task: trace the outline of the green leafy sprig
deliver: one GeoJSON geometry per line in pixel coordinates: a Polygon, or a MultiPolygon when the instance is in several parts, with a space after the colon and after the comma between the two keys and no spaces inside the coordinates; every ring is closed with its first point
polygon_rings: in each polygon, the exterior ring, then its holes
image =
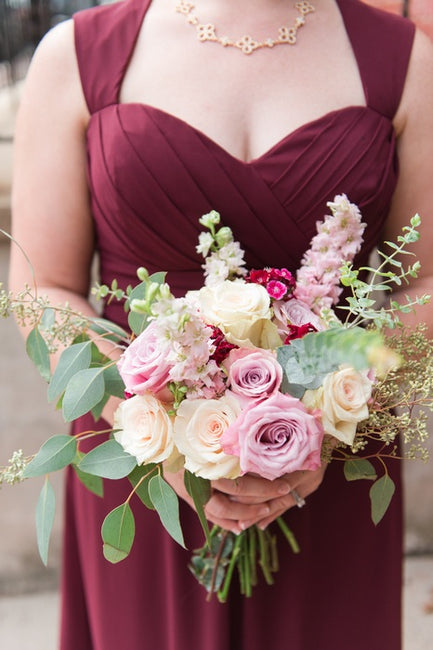
{"type": "Polygon", "coordinates": [[[410,226],[403,227],[402,234],[397,237],[397,243],[385,241],[390,250],[389,254],[378,249],[377,253],[382,260],[376,268],[366,266],[354,269],[353,264],[345,263],[341,269],[341,284],[351,289],[351,295],[347,297],[347,305],[341,305],[337,308],[347,311],[346,326],[352,326],[368,323],[372,323],[377,329],[388,328],[392,329],[402,325],[398,313],[409,313],[417,306],[427,304],[430,300],[430,296],[426,294],[413,298],[406,294],[404,303],[391,297],[388,307],[378,307],[378,302],[375,295],[394,290],[401,292],[403,286],[409,285],[411,279],[417,278],[421,267],[419,261],[405,266],[400,257],[415,255],[406,248],[420,239],[420,234],[418,228],[422,222],[418,214],[410,219],[410,226]],[[365,281],[359,278],[360,274],[369,274],[369,278],[365,281]]]}

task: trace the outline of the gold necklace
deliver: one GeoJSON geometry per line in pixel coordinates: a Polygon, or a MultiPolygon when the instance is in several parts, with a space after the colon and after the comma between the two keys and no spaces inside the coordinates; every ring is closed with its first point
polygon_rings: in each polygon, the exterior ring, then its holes
{"type": "Polygon", "coordinates": [[[296,17],[292,27],[284,26],[279,27],[278,32],[278,37],[274,38],[269,38],[259,41],[249,35],[245,35],[236,41],[226,36],[217,36],[215,26],[210,23],[204,24],[200,23],[199,19],[195,13],[195,5],[191,2],[187,0],[179,0],[175,11],[184,15],[188,23],[196,27],[197,37],[200,42],[211,41],[216,42],[225,47],[234,47],[240,50],[245,54],[250,54],[258,49],[265,48],[271,48],[276,45],[285,44],[294,45],[297,40],[297,32],[306,23],[305,16],[315,11],[315,7],[306,0],[296,2],[294,6],[300,15],[296,17]]]}

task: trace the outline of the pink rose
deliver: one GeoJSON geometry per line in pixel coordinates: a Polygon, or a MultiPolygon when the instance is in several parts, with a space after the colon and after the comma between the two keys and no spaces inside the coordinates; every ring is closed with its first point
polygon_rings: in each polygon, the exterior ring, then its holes
{"type": "Polygon", "coordinates": [[[124,352],[117,364],[118,369],[128,392],[141,395],[149,391],[155,394],[166,388],[171,367],[167,362],[167,343],[156,335],[154,323],[150,323],[148,327],[132,342],[124,352]]]}
{"type": "Polygon", "coordinates": [[[316,331],[323,331],[325,328],[320,318],[314,313],[311,310],[307,304],[296,298],[293,298],[287,301],[274,302],[273,306],[274,314],[274,321],[277,326],[279,335],[284,338],[291,333],[289,325],[293,325],[299,327],[305,325],[312,325],[316,331]]]}
{"type": "Polygon", "coordinates": [[[235,394],[242,398],[256,399],[265,399],[277,392],[281,384],[283,375],[282,369],[274,354],[267,350],[257,348],[240,348],[231,350],[224,364],[228,374],[227,384],[235,394]]]}
{"type": "Polygon", "coordinates": [[[321,448],[324,432],[320,421],[316,415],[309,413],[303,404],[296,398],[281,393],[277,393],[263,402],[252,402],[244,408],[235,422],[228,427],[221,437],[221,444],[225,453],[239,456],[242,473],[254,473],[271,480],[296,470],[315,470],[321,466],[321,448]]]}

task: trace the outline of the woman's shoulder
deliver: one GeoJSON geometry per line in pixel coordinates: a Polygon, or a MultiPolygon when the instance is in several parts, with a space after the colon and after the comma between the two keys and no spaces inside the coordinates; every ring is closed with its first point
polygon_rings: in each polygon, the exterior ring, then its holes
{"type": "Polygon", "coordinates": [[[409,119],[413,120],[427,113],[433,115],[433,43],[429,37],[419,29],[416,29],[415,35],[401,101],[396,117],[396,126],[397,132],[401,131],[409,119]]]}

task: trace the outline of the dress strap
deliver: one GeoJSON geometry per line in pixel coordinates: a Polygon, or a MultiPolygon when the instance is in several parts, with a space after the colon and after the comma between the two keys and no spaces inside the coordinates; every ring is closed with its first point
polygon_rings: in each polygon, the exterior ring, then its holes
{"type": "Polygon", "coordinates": [[[121,0],[123,1],[82,10],[74,15],[75,48],[83,91],[91,115],[109,105],[117,103],[121,84],[138,36],[144,16],[152,0],[121,0]]]}
{"type": "Polygon", "coordinates": [[[406,78],[415,32],[415,26],[411,21],[400,16],[370,6],[359,0],[337,0],[338,5],[357,61],[364,89],[367,105],[392,120],[399,106],[406,78]]]}

